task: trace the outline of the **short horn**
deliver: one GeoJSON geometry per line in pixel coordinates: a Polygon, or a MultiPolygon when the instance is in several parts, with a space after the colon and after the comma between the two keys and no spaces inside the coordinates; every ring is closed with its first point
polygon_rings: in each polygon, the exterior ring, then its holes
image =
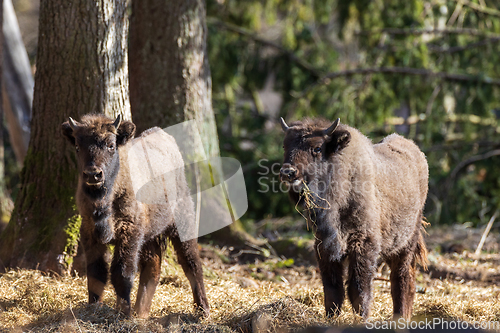
{"type": "Polygon", "coordinates": [[[74,130],[76,130],[78,127],[77,123],[70,117],[69,116],[69,121],[70,127],[74,130]]]}
{"type": "Polygon", "coordinates": [[[281,118],[281,126],[283,130],[284,131],[286,132],[289,128],[289,127],[286,123],[284,119],[281,116],[280,120],[281,118]]]}
{"type": "Polygon", "coordinates": [[[113,124],[113,125],[117,130],[119,126],[120,126],[121,120],[121,114],[118,114],[117,118],[116,119],[113,124]]]}
{"type": "Polygon", "coordinates": [[[335,131],[338,126],[340,122],[340,118],[338,118],[330,127],[325,130],[324,130],[323,134],[328,136],[332,135],[334,131],[335,131]]]}

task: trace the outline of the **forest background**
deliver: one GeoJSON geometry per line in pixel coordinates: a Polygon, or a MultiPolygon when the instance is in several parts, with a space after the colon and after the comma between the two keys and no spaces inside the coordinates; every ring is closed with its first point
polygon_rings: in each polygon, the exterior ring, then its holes
{"type": "MultiPolygon", "coordinates": [[[[316,270],[312,234],[280,186],[278,174],[283,155],[280,116],[289,123],[307,117],[339,118],[377,142],[394,131],[414,140],[426,154],[430,168],[430,188],[425,215],[433,227],[428,228],[429,272],[419,272],[414,316],[498,322],[500,263],[497,222],[481,250],[476,252],[485,225],[499,215],[500,183],[500,46],[500,3],[493,0],[245,0],[184,0],[163,2],[159,0],[42,1],[42,9],[38,0],[13,0],[32,72],[37,74],[29,151],[26,138],[12,124],[8,102],[13,106],[11,92],[3,90],[4,112],[0,149],[0,210],[0,271],[3,263],[8,269],[0,278],[0,329],[29,325],[38,333],[43,326],[49,332],[86,327],[88,331],[138,331],[134,320],[116,321],[119,315],[111,309],[115,297],[110,286],[104,309],[88,307],[84,272],[66,275],[68,268],[78,266],[72,260],[77,251],[79,219],[73,196],[76,179],[74,152],[59,133],[60,124],[70,116],[77,118],[94,108],[114,117],[119,113],[143,129],[154,125],[165,127],[192,117],[194,103],[209,114],[208,136],[212,153],[235,158],[242,163],[249,203],[247,214],[219,239],[203,238],[200,246],[213,317],[200,324],[203,331],[215,323],[239,332],[253,331],[252,327],[240,328],[269,312],[277,327],[303,327],[315,324],[359,324],[348,308],[338,320],[324,317],[322,285],[316,270]],[[187,70],[174,79],[187,79],[183,88],[192,93],[182,109],[166,110],[175,103],[169,80],[177,74],[176,51],[185,45],[184,54],[208,54],[207,63],[203,57],[184,57],[187,70]],[[148,56],[172,67],[164,71],[139,72],[131,54],[148,56]],[[161,36],[178,21],[187,17],[193,32],[168,30],[181,35],[173,47],[161,36]],[[130,47],[130,89],[128,89],[125,45],[146,40],[158,42],[143,53],[130,47]],[[154,15],[155,27],[147,15],[128,20],[131,12],[154,15]],[[127,39],[127,23],[137,34],[127,39]],[[109,96],[103,103],[97,85],[109,96]],[[137,96],[142,98],[143,111],[137,107],[137,96]],[[101,35],[111,25],[114,34],[101,35]],[[100,29],[90,30],[89,19],[100,29]],[[160,99],[149,98],[153,89],[160,99]],[[185,10],[184,15],[176,15],[175,10],[185,10]]],[[[146,331],[155,324],[160,332],[171,323],[170,317],[191,326],[191,298],[179,266],[167,255],[151,321],[141,323],[146,331]]],[[[375,318],[391,318],[388,272],[381,267],[375,282],[375,318]]],[[[13,82],[6,75],[9,64],[4,43],[3,83],[13,82]]]]}
{"type": "MultiPolygon", "coordinates": [[[[415,141],[427,155],[430,168],[430,190],[425,214],[431,225],[450,224],[484,225],[500,205],[500,123],[500,6],[496,1],[438,0],[387,1],[349,0],[271,0],[267,1],[207,0],[208,50],[213,92],[212,98],[222,156],[234,157],[242,163],[247,188],[249,208],[242,220],[245,230],[252,232],[256,221],[296,214],[286,195],[281,191],[277,172],[282,159],[282,133],[277,119],[283,117],[289,122],[306,117],[323,117],[333,120],[340,116],[341,121],[357,128],[376,142],[392,132],[397,132],[415,141]]],[[[35,71],[39,3],[35,0],[13,0],[31,63],[35,71]]],[[[5,186],[10,197],[15,201],[20,185],[19,179],[20,165],[16,160],[8,135],[9,128],[5,128],[5,186]]],[[[4,223],[9,220],[8,209],[3,216],[4,223]]]]}

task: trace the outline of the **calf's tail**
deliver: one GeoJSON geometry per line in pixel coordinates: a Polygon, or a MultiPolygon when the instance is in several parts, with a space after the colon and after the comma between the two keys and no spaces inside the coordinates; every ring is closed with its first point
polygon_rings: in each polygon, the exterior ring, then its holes
{"type": "Polygon", "coordinates": [[[420,219],[420,228],[418,231],[418,236],[417,245],[415,250],[414,255],[415,262],[421,265],[424,270],[427,270],[428,259],[427,258],[427,250],[424,239],[423,234],[423,233],[427,233],[426,232],[424,228],[431,224],[427,222],[423,216],[420,219]]]}

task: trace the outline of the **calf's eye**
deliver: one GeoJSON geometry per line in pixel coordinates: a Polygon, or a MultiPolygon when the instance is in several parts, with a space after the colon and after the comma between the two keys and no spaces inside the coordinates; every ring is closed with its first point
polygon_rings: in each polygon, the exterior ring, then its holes
{"type": "Polygon", "coordinates": [[[321,147],[316,147],[316,149],[315,147],[313,151],[316,153],[320,153],[321,151],[321,147]]]}
{"type": "Polygon", "coordinates": [[[79,152],[79,146],[77,145],[75,145],[76,152],[79,152]]]}
{"type": "Polygon", "coordinates": [[[110,151],[114,151],[115,150],[115,146],[114,145],[110,145],[109,147],[108,145],[108,150],[110,151]]]}

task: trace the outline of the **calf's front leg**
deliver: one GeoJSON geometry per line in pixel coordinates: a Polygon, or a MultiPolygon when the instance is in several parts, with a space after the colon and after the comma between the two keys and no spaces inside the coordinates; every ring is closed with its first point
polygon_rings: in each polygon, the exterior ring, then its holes
{"type": "Polygon", "coordinates": [[[87,281],[88,287],[89,303],[101,302],[104,289],[108,279],[108,264],[105,259],[108,250],[106,245],[99,242],[97,240],[93,233],[93,229],[91,223],[91,221],[84,218],[82,222],[81,235],[81,242],[84,248],[87,267],[87,281]]]}
{"type": "Polygon", "coordinates": [[[354,309],[358,313],[366,320],[370,316],[372,297],[372,284],[376,271],[378,254],[379,252],[376,247],[371,242],[367,241],[363,247],[359,246],[354,247],[355,249],[364,248],[363,252],[352,251],[349,256],[349,271],[348,292],[349,298],[354,309]]]}
{"type": "Polygon", "coordinates": [[[342,260],[332,260],[330,254],[325,250],[320,242],[316,240],[316,256],[319,266],[324,289],[324,304],[327,317],[328,316],[339,316],[345,296],[343,281],[343,265],[342,260]]]}
{"type": "Polygon", "coordinates": [[[126,223],[117,234],[121,236],[116,241],[115,249],[111,269],[111,281],[117,295],[116,309],[129,316],[131,311],[130,293],[133,286],[133,282],[137,269],[138,258],[143,237],[142,233],[134,228],[132,224],[126,223]]]}

